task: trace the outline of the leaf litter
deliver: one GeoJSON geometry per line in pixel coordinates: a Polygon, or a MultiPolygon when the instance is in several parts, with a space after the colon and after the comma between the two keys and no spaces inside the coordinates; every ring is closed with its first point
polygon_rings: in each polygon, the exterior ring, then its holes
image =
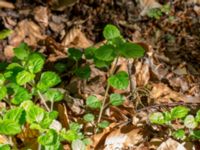
{"type": "MultiPolygon", "coordinates": [[[[16,1],[16,3],[1,1],[0,6],[3,10],[0,10],[0,29],[8,28],[14,31],[7,39],[0,41],[0,50],[1,60],[10,60],[13,56],[13,48],[24,42],[44,53],[52,64],[58,61],[62,61],[66,59],[68,48],[74,47],[82,49],[92,46],[96,43],[103,44],[101,32],[105,24],[110,23],[116,24],[121,30],[123,34],[127,38],[142,45],[146,51],[146,55],[141,59],[131,61],[131,68],[128,68],[128,62],[120,58],[117,67],[117,72],[124,70],[131,71],[132,87],[130,85],[127,91],[123,92],[119,90],[112,89],[116,93],[120,93],[126,96],[125,103],[119,109],[114,107],[106,108],[104,118],[108,120],[114,120],[115,122],[98,134],[90,132],[90,136],[93,142],[87,149],[114,149],[116,148],[123,149],[127,148],[146,149],[150,148],[163,150],[168,149],[191,149],[200,145],[194,143],[190,143],[190,148],[186,147],[187,143],[181,143],[172,139],[167,135],[155,133],[153,128],[149,127],[148,116],[149,112],[156,110],[163,109],[161,106],[168,107],[174,104],[187,105],[200,104],[200,80],[199,75],[200,71],[199,30],[200,23],[199,18],[200,2],[196,0],[191,0],[187,2],[178,0],[169,2],[171,9],[168,15],[163,15],[159,20],[148,18],[148,12],[152,9],[159,9],[164,5],[163,2],[154,0],[149,1],[143,0],[139,2],[125,1],[102,0],[96,1],[70,2],[66,5],[56,1],[50,1],[46,4],[39,0],[33,3],[16,1]],[[123,133],[122,129],[126,127],[129,131],[123,133]],[[120,120],[123,125],[119,125],[120,120]],[[29,12],[33,12],[32,16],[29,12]],[[135,101],[133,103],[129,100],[135,101]],[[146,129],[149,129],[148,133],[146,129]]],[[[85,107],[84,102],[87,96],[95,93],[98,98],[102,99],[105,89],[106,80],[108,76],[106,72],[95,68],[94,66],[90,66],[93,74],[87,81],[83,81],[65,72],[63,74],[65,78],[62,88],[69,91],[70,98],[66,96],[64,104],[58,104],[60,121],[63,126],[69,126],[69,121],[80,121],[85,112],[85,107]]],[[[25,145],[34,142],[33,138],[29,140],[28,133],[32,131],[27,127],[24,135],[18,135],[18,138],[24,141],[25,145]]],[[[1,143],[5,143],[6,139],[2,138],[1,143]]],[[[85,125],[85,128],[90,127],[90,125],[85,125]]],[[[155,130],[159,131],[159,127],[155,130]]]]}

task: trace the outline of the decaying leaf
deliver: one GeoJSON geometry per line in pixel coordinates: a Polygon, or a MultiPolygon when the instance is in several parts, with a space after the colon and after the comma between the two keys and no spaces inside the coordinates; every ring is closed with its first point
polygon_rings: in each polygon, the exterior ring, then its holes
{"type": "Polygon", "coordinates": [[[141,133],[141,128],[136,128],[131,130],[126,133],[121,133],[121,129],[119,129],[115,130],[108,135],[105,141],[105,150],[116,149],[130,148],[134,148],[138,147],[136,145],[143,140],[143,135],[141,133]]]}
{"type": "Polygon", "coordinates": [[[168,139],[161,144],[157,149],[158,150],[170,150],[168,149],[173,150],[185,150],[187,149],[183,146],[184,144],[185,143],[181,144],[178,142],[170,138],[168,139]]]}
{"type": "Polygon", "coordinates": [[[139,3],[140,1],[140,5],[142,10],[140,14],[142,16],[146,15],[149,11],[151,9],[156,8],[160,8],[162,5],[155,0],[140,0],[139,3]]]}
{"type": "Polygon", "coordinates": [[[42,24],[43,25],[45,26],[43,27],[47,27],[48,23],[48,8],[46,7],[38,6],[40,7],[36,7],[34,10],[34,15],[35,13],[34,17],[37,22],[42,24]]]}
{"type": "Polygon", "coordinates": [[[86,48],[91,46],[94,44],[88,39],[87,39],[83,32],[82,32],[80,28],[75,28],[77,27],[73,28],[68,32],[67,33],[62,41],[61,45],[62,44],[65,47],[71,47],[82,48],[86,48]]]}
{"type": "Polygon", "coordinates": [[[15,28],[13,32],[14,32],[11,36],[9,41],[10,45],[14,46],[18,46],[18,44],[19,44],[23,41],[27,43],[28,45],[32,45],[35,46],[39,40],[41,40],[45,38],[45,37],[42,33],[41,29],[37,24],[32,21],[30,21],[26,19],[24,20],[23,20],[19,22],[17,27],[15,28]]]}

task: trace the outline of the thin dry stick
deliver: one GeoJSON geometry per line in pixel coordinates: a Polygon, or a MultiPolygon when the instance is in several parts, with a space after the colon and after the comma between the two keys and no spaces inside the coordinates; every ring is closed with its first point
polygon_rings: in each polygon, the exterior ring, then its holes
{"type": "MultiPolygon", "coordinates": [[[[110,86],[108,83],[106,89],[105,94],[103,100],[103,101],[100,111],[97,123],[99,123],[101,120],[101,116],[102,118],[103,111],[105,107],[104,107],[108,94],[110,86]]],[[[114,72],[116,68],[118,61],[118,56],[115,61],[115,63],[112,69],[111,68],[110,76],[113,75],[114,72]]]]}
{"type": "Polygon", "coordinates": [[[129,78],[130,86],[130,92],[132,97],[134,97],[134,86],[135,88],[134,83],[131,77],[132,73],[132,64],[128,58],[127,61],[127,65],[129,78]]]}
{"type": "Polygon", "coordinates": [[[41,100],[41,101],[47,110],[48,111],[50,112],[50,109],[46,103],[45,99],[44,98],[40,92],[38,90],[37,92],[38,94],[41,100]]]}

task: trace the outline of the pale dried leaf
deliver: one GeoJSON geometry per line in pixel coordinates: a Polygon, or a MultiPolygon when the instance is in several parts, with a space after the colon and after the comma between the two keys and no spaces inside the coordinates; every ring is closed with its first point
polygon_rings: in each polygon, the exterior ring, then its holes
{"type": "Polygon", "coordinates": [[[156,1],[154,0],[140,0],[139,3],[140,1],[140,6],[142,10],[143,11],[139,14],[142,16],[146,15],[148,13],[150,9],[156,8],[160,8],[162,5],[156,1]]]}
{"type": "Polygon", "coordinates": [[[146,59],[142,62],[138,62],[136,65],[136,72],[135,74],[136,78],[136,82],[138,86],[144,86],[149,82],[150,76],[150,69],[149,69],[150,67],[147,59],[146,59]]]}
{"type": "Polygon", "coordinates": [[[0,3],[0,8],[5,8],[14,9],[15,7],[13,4],[13,3],[1,0],[0,3]]]}
{"type": "Polygon", "coordinates": [[[4,56],[7,58],[5,59],[10,59],[14,57],[14,53],[13,49],[14,47],[9,45],[5,47],[4,50],[4,56]]]}
{"type": "Polygon", "coordinates": [[[33,13],[35,14],[34,17],[37,22],[43,24],[46,28],[48,25],[48,8],[47,7],[39,6],[35,8],[33,13]]]}
{"type": "Polygon", "coordinates": [[[157,150],[170,150],[168,149],[173,150],[186,150],[186,148],[182,145],[184,144],[181,144],[178,142],[170,138],[168,140],[163,142],[158,148],[157,150]]]}
{"type": "Polygon", "coordinates": [[[17,27],[14,29],[14,33],[11,36],[9,40],[9,43],[13,46],[17,46],[23,41],[27,43],[29,45],[36,45],[38,41],[44,39],[45,37],[42,33],[41,29],[37,24],[32,21],[26,20],[26,19],[19,22],[17,27]]]}
{"type": "Polygon", "coordinates": [[[105,150],[108,150],[121,149],[125,147],[131,148],[136,147],[136,143],[137,144],[143,139],[143,135],[139,132],[141,132],[141,128],[131,129],[128,133],[121,133],[121,129],[118,129],[110,133],[107,137],[105,143],[105,150]]]}
{"type": "Polygon", "coordinates": [[[62,41],[61,45],[62,44],[65,47],[71,47],[82,48],[86,48],[92,46],[93,44],[90,40],[86,38],[85,34],[82,32],[80,28],[75,28],[77,27],[73,28],[68,32],[65,33],[67,33],[62,41]]]}

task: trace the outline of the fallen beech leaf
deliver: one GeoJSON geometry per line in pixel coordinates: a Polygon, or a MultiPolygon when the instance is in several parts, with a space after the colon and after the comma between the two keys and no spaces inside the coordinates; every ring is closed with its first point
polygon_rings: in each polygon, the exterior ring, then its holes
{"type": "Polygon", "coordinates": [[[137,144],[143,140],[143,136],[140,132],[143,130],[140,128],[133,128],[135,129],[131,129],[129,132],[125,133],[123,133],[122,134],[121,129],[119,129],[115,130],[108,135],[105,141],[105,150],[116,149],[121,149],[125,147],[128,148],[135,148],[137,144]]]}
{"type": "Polygon", "coordinates": [[[142,10],[143,11],[139,14],[142,16],[146,15],[149,11],[151,9],[156,8],[160,8],[162,5],[154,0],[140,0],[139,3],[140,1],[140,6],[142,10]]]}
{"type": "Polygon", "coordinates": [[[170,138],[169,139],[163,142],[157,149],[158,150],[170,150],[168,149],[173,150],[186,150],[186,148],[182,145],[184,144],[181,144],[178,142],[170,138]]]}
{"type": "Polygon", "coordinates": [[[19,45],[22,41],[26,42],[28,45],[35,46],[39,40],[41,40],[45,38],[44,34],[43,36],[42,33],[41,28],[35,23],[32,21],[30,21],[26,19],[24,20],[23,20],[19,22],[17,27],[14,30],[13,34],[11,36],[9,41],[10,45],[14,46],[15,47],[19,45]]]}
{"type": "Polygon", "coordinates": [[[35,14],[34,17],[35,19],[38,23],[42,23],[46,28],[48,25],[48,8],[46,7],[39,6],[35,8],[33,13],[35,14]]]}
{"type": "Polygon", "coordinates": [[[4,50],[4,56],[8,59],[10,59],[14,57],[14,53],[13,48],[15,47],[11,46],[9,46],[9,45],[5,47],[4,50]]]}
{"type": "Polygon", "coordinates": [[[136,67],[136,74],[135,72],[136,80],[136,84],[139,86],[145,86],[148,82],[150,78],[150,71],[149,69],[150,67],[147,59],[146,59],[142,62],[137,62],[136,67]]]}
{"type": "Polygon", "coordinates": [[[0,1],[0,8],[5,8],[14,9],[15,7],[12,3],[5,1],[0,1]]]}
{"type": "Polygon", "coordinates": [[[94,44],[88,39],[87,39],[83,32],[82,32],[80,28],[75,28],[77,27],[73,28],[65,35],[64,39],[63,39],[61,44],[65,47],[71,47],[82,48],[86,48],[91,46],[94,44]]]}

